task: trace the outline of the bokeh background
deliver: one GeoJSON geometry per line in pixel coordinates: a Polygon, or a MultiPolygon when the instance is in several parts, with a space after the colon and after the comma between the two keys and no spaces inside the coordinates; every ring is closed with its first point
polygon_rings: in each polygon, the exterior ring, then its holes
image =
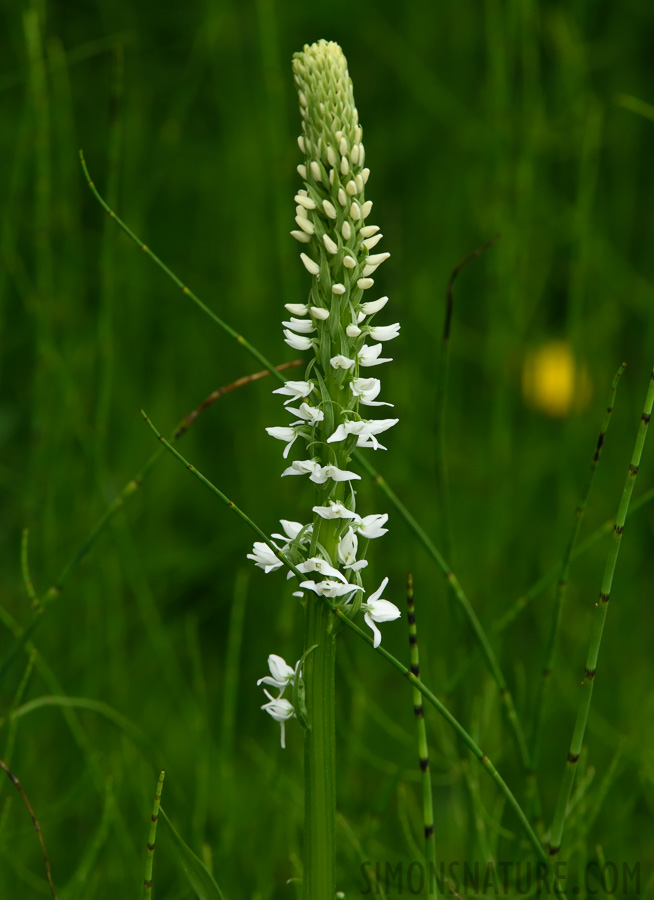
{"type": "MultiPolygon", "coordinates": [[[[448,541],[436,489],[436,382],[448,277],[460,259],[498,233],[502,236],[456,282],[446,423],[452,541],[447,554],[487,630],[563,556],[616,368],[627,363],[582,537],[615,515],[654,358],[654,180],[653,7],[645,2],[469,0],[431,4],[190,0],[181,5],[115,0],[3,3],[0,78],[0,591],[2,659],[8,660],[17,632],[31,621],[30,601],[21,574],[21,532],[28,527],[30,576],[40,597],[55,583],[114,498],[156,449],[140,408],[166,433],[215,389],[261,367],[207,319],[106,216],[85,185],[77,154],[81,146],[98,188],[129,225],[209,306],[277,363],[297,356],[281,340],[283,302],[304,302],[309,283],[292,237],[299,118],[290,67],[292,52],[322,37],[340,42],[349,61],[371,174],[367,191],[391,257],[376,282],[403,330],[382,376],[400,423],[373,462],[438,543],[448,541]]],[[[60,896],[67,899],[139,897],[152,797],[159,768],[167,769],[163,806],[180,833],[213,872],[227,899],[296,897],[301,854],[302,730],[291,722],[285,753],[255,685],[272,651],[294,661],[301,653],[302,615],[283,576],[265,576],[245,560],[253,536],[171,457],[164,457],[76,566],[23,649],[2,669],[0,753],[25,788],[41,825],[60,896]]],[[[654,872],[654,756],[652,670],[654,507],[643,505],[625,529],[567,842],[565,859],[640,863],[643,892],[654,872]]],[[[422,824],[411,696],[405,681],[348,634],[339,644],[339,882],[350,897],[365,889],[360,862],[419,859],[422,824]]],[[[406,572],[414,574],[424,677],[484,746],[521,799],[526,787],[495,688],[439,572],[394,513],[389,535],[372,548],[371,580],[392,579],[387,597],[402,606],[406,572]]],[[[270,532],[280,517],[307,520],[309,486],[280,477],[280,444],[266,439],[264,425],[287,424],[269,378],[230,393],[199,418],[180,444],[181,452],[270,532]]],[[[491,782],[429,709],[438,857],[444,861],[527,856],[491,782]]],[[[551,819],[573,724],[592,617],[610,538],[605,536],[574,563],[547,709],[539,776],[546,825],[551,819]]],[[[6,778],[0,789],[0,897],[49,896],[38,843],[22,800],[6,778]]],[[[493,643],[528,728],[553,602],[551,585],[493,643]]],[[[159,834],[155,863],[155,897],[191,897],[166,833],[159,834]]],[[[384,628],[384,644],[401,659],[409,658],[405,619],[384,628]]],[[[359,505],[369,512],[391,511],[383,494],[364,483],[359,505]]],[[[646,449],[634,496],[642,496],[654,483],[652,447],[646,449]]]]}

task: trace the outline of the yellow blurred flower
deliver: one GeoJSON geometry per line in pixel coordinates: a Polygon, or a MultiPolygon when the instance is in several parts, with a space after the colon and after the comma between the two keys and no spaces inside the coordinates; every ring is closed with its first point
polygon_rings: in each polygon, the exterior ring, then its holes
{"type": "Polygon", "coordinates": [[[592,385],[586,368],[575,360],[571,346],[566,341],[550,341],[537,349],[529,353],[524,362],[522,374],[522,387],[524,399],[529,406],[553,417],[562,418],[585,407],[589,402],[592,392],[592,385]]]}

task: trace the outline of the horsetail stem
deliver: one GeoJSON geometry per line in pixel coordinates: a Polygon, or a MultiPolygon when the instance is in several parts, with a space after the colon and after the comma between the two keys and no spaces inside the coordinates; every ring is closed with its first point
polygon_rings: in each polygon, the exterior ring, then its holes
{"type": "Polygon", "coordinates": [[[552,620],[544,657],[535,708],[535,715],[531,741],[532,767],[537,768],[539,759],[546,701],[554,659],[571,563],[576,546],[610,422],[613,410],[618,383],[627,363],[622,362],[615,375],[610,390],[606,411],[599,433],[586,484],[575,512],[575,520],[561,566],[555,592],[555,600],[552,620]]]}
{"type": "Polygon", "coordinates": [[[150,900],[152,895],[153,873],[153,866],[156,835],[161,797],[166,772],[162,770],[159,775],[154,798],[147,843],[146,848],[146,858],[143,896],[145,900],[150,900]]]}
{"type": "Polygon", "coordinates": [[[569,802],[574,782],[577,764],[582,750],[595,679],[600,647],[609,604],[615,570],[628,510],[641,459],[654,402],[654,371],[652,371],[635,443],[613,529],[613,541],[608,553],[598,601],[595,603],[596,611],[594,616],[581,689],[581,693],[578,710],[556,806],[551,832],[549,852],[550,857],[556,856],[560,850],[569,802]]]}
{"type": "MultiPolygon", "coordinates": [[[[413,705],[417,728],[418,753],[422,784],[424,837],[425,841],[425,859],[427,872],[435,871],[436,861],[436,854],[434,828],[434,815],[427,735],[421,693],[414,685],[413,690],[413,705]]],[[[410,671],[416,678],[420,677],[419,655],[412,574],[407,575],[407,600],[410,653],[410,671]]],[[[436,879],[429,879],[433,886],[429,896],[438,897],[438,888],[436,879]]]]}

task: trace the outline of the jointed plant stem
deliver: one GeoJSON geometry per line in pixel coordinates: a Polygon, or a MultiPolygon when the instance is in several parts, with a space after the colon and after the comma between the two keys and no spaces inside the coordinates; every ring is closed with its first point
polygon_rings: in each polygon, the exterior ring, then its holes
{"type": "Polygon", "coordinates": [[[144,900],[150,900],[152,895],[153,867],[155,842],[161,798],[165,774],[163,769],[159,776],[154,798],[147,844],[147,850],[144,883],[144,890],[143,894],[144,900]]]}
{"type": "MultiPolygon", "coordinates": [[[[518,818],[523,829],[539,860],[546,862],[547,856],[528,819],[517,800],[488,757],[479,747],[471,736],[438,698],[408,668],[379,644],[375,650],[410,682],[440,714],[455,731],[464,743],[477,758],[495,783],[518,818]]],[[[275,545],[269,536],[243,511],[226,495],[182,456],[170,443],[165,440],[144,412],[143,417],[157,438],[180,462],[230,509],[246,523],[296,577],[303,579],[304,575],[295,567],[275,545]]],[[[350,619],[346,611],[332,603],[328,597],[322,595],[321,601],[347,628],[355,633],[372,647],[373,639],[350,619]]]]}
{"type": "Polygon", "coordinates": [[[580,500],[576,508],[574,524],[561,566],[556,586],[554,610],[543,662],[535,708],[535,716],[531,740],[531,752],[533,768],[537,768],[540,748],[542,741],[542,732],[547,694],[554,659],[571,562],[580,531],[613,410],[616,392],[619,380],[627,364],[623,363],[619,368],[612,382],[605,415],[600,430],[595,451],[593,455],[587,481],[580,500]]]}
{"type": "Polygon", "coordinates": [[[575,776],[577,763],[582,749],[591,701],[600,647],[607,614],[615,569],[628,509],[639,467],[654,402],[654,370],[650,380],[636,440],[613,530],[613,542],[608,554],[592,629],[581,688],[582,692],[564,773],[559,793],[550,836],[550,856],[556,856],[560,850],[567,811],[575,776]]]}
{"type": "MultiPolygon", "coordinates": [[[[413,691],[413,703],[417,726],[419,763],[422,775],[423,813],[425,848],[425,860],[427,872],[435,871],[436,861],[436,854],[434,828],[434,815],[432,795],[431,775],[429,765],[429,754],[423,706],[420,691],[414,686],[413,691]]],[[[411,672],[415,677],[419,679],[419,656],[412,576],[409,572],[407,579],[407,595],[411,672]]],[[[430,896],[438,898],[438,886],[435,878],[430,896]]]]}

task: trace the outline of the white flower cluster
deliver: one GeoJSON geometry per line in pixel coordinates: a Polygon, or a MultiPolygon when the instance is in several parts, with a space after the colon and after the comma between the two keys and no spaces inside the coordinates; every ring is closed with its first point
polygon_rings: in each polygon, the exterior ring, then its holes
{"type": "MultiPolygon", "coordinates": [[[[400,324],[372,325],[372,318],[385,308],[389,298],[364,299],[374,284],[373,276],[390,253],[371,253],[382,237],[378,226],[367,223],[373,204],[364,198],[370,170],[364,166],[365,152],[346,62],[338,44],[320,41],[294,56],[294,69],[304,129],[297,142],[305,160],[297,168],[305,184],[295,197],[297,229],[290,232],[304,247],[299,258],[312,279],[308,303],[286,303],[289,318],[283,321],[284,339],[294,350],[313,352],[303,380],[289,381],[273,392],[285,396],[284,405],[295,418],[288,425],[265,428],[269,435],[285,443],[284,460],[299,437],[306,444],[308,458],[292,461],[281,476],[306,475],[315,484],[319,503],[313,506],[314,522],[310,527],[282,520],[283,535],[274,535],[276,549],[286,554],[300,572],[320,576],[300,582],[301,596],[308,591],[328,598],[339,598],[343,608],[357,597],[350,610],[363,609],[365,623],[372,629],[375,648],[382,639],[376,623],[394,620],[401,614],[396,606],[380,597],[389,579],[364,601],[365,590],[359,573],[366,567],[365,552],[368,541],[386,533],[387,514],[359,516],[352,483],[361,478],[347,467],[354,448],[386,449],[377,438],[398,422],[397,418],[367,419],[366,408],[393,405],[378,399],[382,383],[363,370],[393,361],[382,356],[383,344],[399,336],[400,324]]],[[[256,542],[249,557],[267,573],[283,564],[265,543],[256,542]]]]}
{"type": "Polygon", "coordinates": [[[257,681],[257,685],[265,684],[279,689],[278,697],[273,697],[265,687],[264,692],[268,698],[268,702],[263,704],[261,708],[268,712],[281,726],[281,747],[285,749],[285,723],[296,714],[292,702],[283,697],[286,687],[294,684],[295,679],[299,676],[299,661],[293,669],[288,665],[282,657],[272,654],[268,658],[268,663],[270,675],[263,677],[257,681]]]}

